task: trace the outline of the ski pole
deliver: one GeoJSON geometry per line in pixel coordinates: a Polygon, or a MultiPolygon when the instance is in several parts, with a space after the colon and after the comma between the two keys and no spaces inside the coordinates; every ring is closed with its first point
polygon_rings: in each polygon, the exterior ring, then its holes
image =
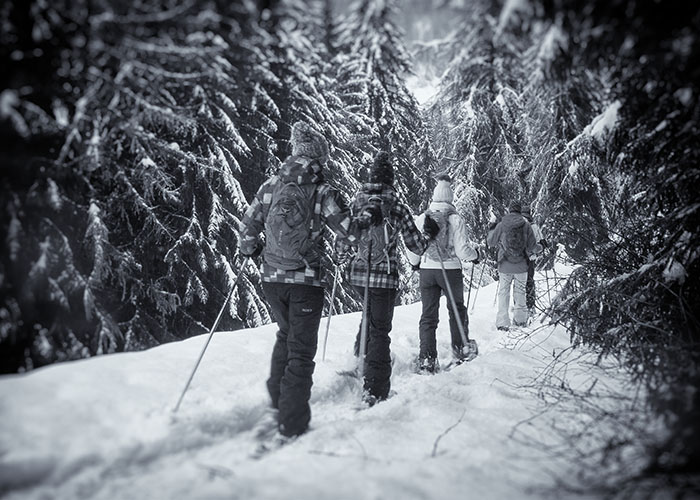
{"type": "Polygon", "coordinates": [[[331,319],[333,313],[334,305],[334,301],[336,290],[337,283],[338,279],[338,271],[337,266],[334,270],[334,277],[329,307],[329,312],[327,320],[325,335],[324,339],[322,359],[325,362],[326,348],[329,331],[331,319]]]}
{"type": "Polygon", "coordinates": [[[173,410],[173,414],[177,412],[194,376],[217,327],[222,316],[225,308],[232,296],[236,288],[237,283],[251,257],[246,257],[241,265],[241,269],[235,280],[233,282],[231,289],[222,306],[217,316],[215,321],[210,330],[209,335],[189,378],[180,396],[176,405],[173,410]]]}
{"type": "Polygon", "coordinates": [[[372,248],[372,240],[370,237],[368,244],[368,250],[367,267],[365,285],[363,304],[363,311],[361,327],[361,331],[359,351],[359,356],[358,379],[362,382],[364,378],[364,359],[366,352],[366,344],[368,332],[368,318],[369,296],[369,288],[371,264],[372,248]]]}
{"type": "Polygon", "coordinates": [[[549,304],[551,307],[551,298],[550,287],[548,277],[548,273],[546,267],[544,270],[546,282],[549,304]]]}
{"type": "MultiPolygon", "coordinates": [[[[470,302],[470,297],[473,279],[474,273],[474,269],[475,265],[473,263],[472,266],[470,275],[468,291],[468,295],[466,303],[468,308],[468,306],[470,302]]],[[[475,295],[475,301],[476,299],[476,293],[475,295]]]]}
{"type": "Polygon", "coordinates": [[[498,294],[500,287],[500,278],[497,282],[497,287],[496,292],[494,297],[493,306],[494,307],[496,306],[497,298],[498,298],[498,294]]]}
{"type": "Polygon", "coordinates": [[[443,276],[443,278],[445,281],[448,294],[453,310],[456,321],[457,322],[463,344],[466,349],[468,343],[463,324],[465,318],[460,318],[453,292],[448,280],[447,274],[444,265],[443,259],[439,247],[435,245],[440,263],[443,276]]]}
{"type": "Polygon", "coordinates": [[[475,299],[473,303],[471,308],[471,312],[473,312],[475,307],[476,302],[478,295],[479,290],[481,286],[483,276],[486,264],[486,262],[484,262],[482,266],[482,268],[479,279],[478,286],[475,293],[475,299]]]}

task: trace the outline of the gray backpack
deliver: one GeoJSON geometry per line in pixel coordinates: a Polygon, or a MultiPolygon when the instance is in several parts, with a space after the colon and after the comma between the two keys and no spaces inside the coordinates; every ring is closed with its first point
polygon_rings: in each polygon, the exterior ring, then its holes
{"type": "Polygon", "coordinates": [[[284,270],[294,270],[317,262],[319,258],[317,241],[321,233],[319,217],[315,215],[321,212],[316,210],[317,184],[308,184],[300,185],[295,182],[286,182],[278,181],[272,191],[270,206],[265,221],[265,259],[269,264],[284,270]]]}
{"type": "Polygon", "coordinates": [[[431,243],[426,251],[426,255],[431,259],[435,261],[446,260],[455,257],[456,255],[452,241],[453,236],[450,231],[449,220],[450,216],[457,213],[455,209],[451,207],[444,211],[438,211],[428,210],[424,213],[436,221],[440,229],[439,233],[431,243]]]}
{"type": "Polygon", "coordinates": [[[374,266],[383,261],[387,261],[387,272],[390,272],[390,257],[392,250],[397,244],[398,231],[392,223],[391,212],[395,202],[386,200],[381,195],[372,195],[367,197],[358,212],[361,213],[367,205],[371,205],[379,207],[382,214],[382,220],[379,225],[373,226],[362,232],[359,239],[358,250],[358,258],[360,262],[374,266]],[[370,259],[369,252],[369,241],[372,240],[372,253],[370,259]]]}
{"type": "Polygon", "coordinates": [[[523,219],[522,223],[504,230],[501,237],[501,242],[504,252],[504,256],[507,261],[513,263],[520,263],[527,259],[526,250],[526,231],[528,227],[527,222],[523,219]]]}

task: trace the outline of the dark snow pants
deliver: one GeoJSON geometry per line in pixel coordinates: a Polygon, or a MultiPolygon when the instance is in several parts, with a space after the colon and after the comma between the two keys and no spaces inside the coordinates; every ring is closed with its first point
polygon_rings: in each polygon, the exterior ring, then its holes
{"type": "Polygon", "coordinates": [[[318,333],[323,303],[323,288],[300,284],[273,283],[263,282],[263,289],[279,328],[272,354],[270,374],[267,384],[273,407],[279,409],[279,432],[287,437],[302,434],[307,430],[311,417],[309,401],[315,364],[313,360],[316,354],[318,333]]]}
{"type": "Polygon", "coordinates": [[[526,288],[526,302],[527,308],[531,310],[534,309],[536,300],[536,291],[534,278],[535,270],[535,265],[534,260],[530,259],[528,262],[528,266],[526,288]]]}
{"type": "MultiPolygon", "coordinates": [[[[364,367],[364,389],[378,400],[383,400],[388,397],[390,389],[390,380],[392,369],[391,365],[390,344],[391,340],[389,334],[391,330],[394,310],[394,303],[397,291],[389,288],[369,288],[368,323],[368,331],[364,367]]],[[[360,325],[355,344],[355,354],[359,355],[360,338],[362,325],[360,325]]],[[[360,297],[364,297],[364,287],[355,286],[355,291],[360,297]]]]}
{"type": "Polygon", "coordinates": [[[420,269],[420,286],[422,306],[422,313],[419,324],[420,350],[419,355],[420,359],[429,358],[437,358],[436,335],[436,330],[439,320],[440,295],[445,294],[447,301],[452,349],[460,351],[464,347],[457,321],[461,321],[464,328],[465,336],[469,338],[469,325],[467,311],[464,302],[462,269],[446,269],[448,282],[446,283],[441,269],[420,269]],[[458,317],[456,317],[447,290],[448,285],[451,289],[458,309],[458,317]]]}

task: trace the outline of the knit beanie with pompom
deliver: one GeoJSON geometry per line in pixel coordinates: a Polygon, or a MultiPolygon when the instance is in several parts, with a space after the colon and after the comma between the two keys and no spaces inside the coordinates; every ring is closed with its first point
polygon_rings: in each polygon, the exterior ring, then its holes
{"type": "Polygon", "coordinates": [[[451,179],[447,174],[443,174],[437,177],[437,184],[434,189],[432,199],[432,201],[437,202],[442,202],[453,203],[454,194],[451,186],[451,179]]]}
{"type": "Polygon", "coordinates": [[[380,151],[375,157],[369,173],[369,183],[383,183],[389,185],[393,185],[394,179],[394,172],[389,153],[385,151],[380,151]]]}
{"type": "Polygon", "coordinates": [[[323,164],[327,162],[329,154],[328,144],[325,138],[308,124],[299,120],[293,125],[291,135],[292,154],[296,156],[302,156],[313,160],[317,160],[323,164]]]}

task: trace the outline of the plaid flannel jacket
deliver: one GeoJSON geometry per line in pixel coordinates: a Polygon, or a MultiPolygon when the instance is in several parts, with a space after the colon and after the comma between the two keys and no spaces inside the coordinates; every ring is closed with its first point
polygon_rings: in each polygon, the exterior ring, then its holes
{"type": "MultiPolygon", "coordinates": [[[[317,184],[314,211],[317,217],[316,229],[320,235],[326,225],[337,234],[337,241],[348,240],[350,245],[357,240],[351,232],[351,212],[339,193],[324,182],[320,164],[303,157],[290,157],[283,163],[278,174],[266,181],[259,189],[245,214],[241,224],[241,254],[251,254],[259,243],[260,234],[264,231],[265,220],[271,206],[273,189],[278,182],[288,182],[293,181],[299,184],[317,184]]],[[[320,262],[310,263],[310,267],[303,267],[293,270],[280,269],[264,260],[262,267],[262,280],[268,282],[303,284],[323,287],[323,281],[320,270],[320,262]]]]}
{"type": "MultiPolygon", "coordinates": [[[[363,185],[352,204],[352,210],[353,216],[358,216],[370,196],[380,196],[386,200],[395,202],[391,211],[391,224],[402,237],[407,248],[417,255],[423,254],[428,245],[428,241],[416,226],[412,214],[405,204],[399,200],[398,196],[393,187],[383,184],[368,183],[363,185]]],[[[369,284],[370,288],[383,288],[398,289],[399,283],[397,256],[397,245],[390,247],[389,260],[384,259],[379,263],[370,267],[369,284]]],[[[355,237],[354,241],[342,240],[336,242],[336,250],[342,261],[344,256],[351,256],[347,270],[347,278],[352,285],[364,286],[366,282],[367,268],[366,264],[358,258],[356,250],[361,240],[355,237]]]]}

